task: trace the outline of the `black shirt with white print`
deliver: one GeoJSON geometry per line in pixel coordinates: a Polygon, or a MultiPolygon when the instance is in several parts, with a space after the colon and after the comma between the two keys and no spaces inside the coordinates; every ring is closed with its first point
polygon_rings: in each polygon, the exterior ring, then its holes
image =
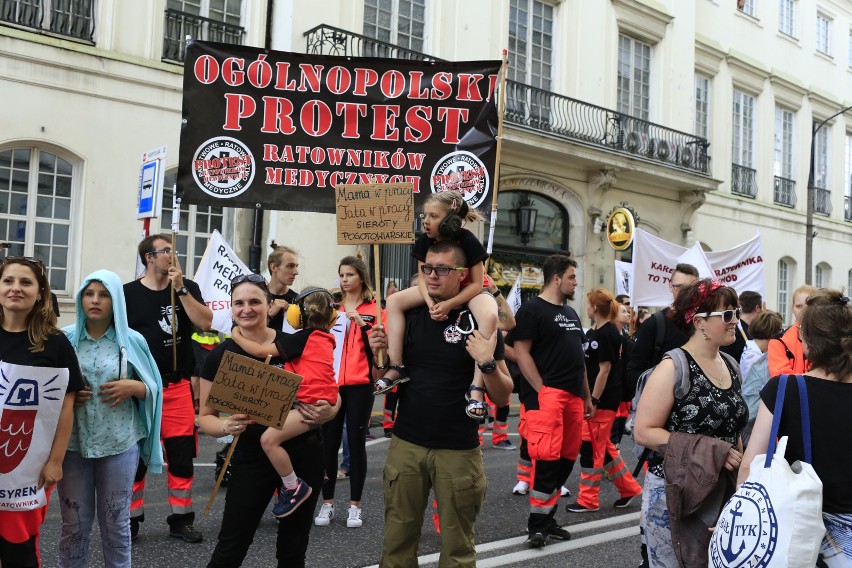
{"type": "Polygon", "coordinates": [[[411,380],[398,386],[399,400],[398,416],[394,426],[394,436],[413,444],[432,449],[468,450],[479,447],[478,430],[479,422],[468,417],[465,412],[465,395],[473,381],[475,363],[465,349],[467,336],[478,326],[469,309],[450,311],[447,321],[432,320],[426,305],[405,312],[406,328],[404,334],[403,360],[411,380]]]}
{"type": "Polygon", "coordinates": [[[606,362],[611,362],[611,368],[606,381],[606,385],[599,398],[600,402],[596,408],[600,410],[608,410],[617,411],[621,401],[622,389],[621,378],[618,372],[622,346],[621,336],[613,323],[607,322],[598,329],[591,329],[586,332],[587,339],[586,348],[586,366],[589,386],[593,393],[601,363],[606,362]]]}
{"type": "Polygon", "coordinates": [[[555,305],[539,297],[523,303],[516,315],[516,326],[510,333],[511,341],[532,340],[531,355],[545,386],[563,390],[582,397],[584,383],[585,361],[583,345],[586,340],[578,315],[571,307],[555,305]]]}

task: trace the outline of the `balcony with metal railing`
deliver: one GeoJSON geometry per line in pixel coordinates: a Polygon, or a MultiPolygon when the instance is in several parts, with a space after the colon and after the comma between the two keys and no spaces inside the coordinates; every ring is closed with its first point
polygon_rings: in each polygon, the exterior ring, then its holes
{"type": "Polygon", "coordinates": [[[44,33],[52,34],[92,43],[95,29],[94,10],[94,0],[0,0],[0,24],[10,24],[44,33]]]}
{"type": "Polygon", "coordinates": [[[818,187],[814,187],[814,191],[813,195],[814,201],[814,213],[827,216],[831,214],[832,209],[831,202],[831,192],[830,190],[818,187]]]}
{"type": "Polygon", "coordinates": [[[790,179],[774,176],[774,203],[782,206],[794,208],[796,204],[795,181],[790,179]]]}
{"type": "Polygon", "coordinates": [[[163,52],[162,59],[165,61],[183,63],[186,45],[186,36],[190,36],[193,40],[209,41],[241,45],[245,34],[244,28],[221,21],[171,9],[165,9],[165,18],[163,52]]]}
{"type": "Polygon", "coordinates": [[[738,195],[752,198],[756,198],[757,193],[756,174],[756,170],[748,167],[732,164],[731,193],[738,195]]]}
{"type": "MultiPolygon", "coordinates": [[[[561,139],[611,151],[663,165],[709,176],[709,142],[705,139],[562,95],[513,81],[507,81],[504,121],[520,128],[551,135],[561,139]]],[[[338,28],[322,24],[306,32],[306,52],[310,54],[398,58],[426,61],[439,61],[443,60],[338,28]]]]}

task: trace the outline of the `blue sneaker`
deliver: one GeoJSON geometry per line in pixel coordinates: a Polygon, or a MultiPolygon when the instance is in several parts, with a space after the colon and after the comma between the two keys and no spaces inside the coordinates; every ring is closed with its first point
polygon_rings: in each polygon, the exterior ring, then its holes
{"type": "Polygon", "coordinates": [[[277,501],[273,508],[273,513],[276,518],[283,518],[288,516],[294,512],[312,493],[312,488],[306,483],[300,479],[296,489],[290,490],[282,486],[279,490],[279,496],[277,501]]]}

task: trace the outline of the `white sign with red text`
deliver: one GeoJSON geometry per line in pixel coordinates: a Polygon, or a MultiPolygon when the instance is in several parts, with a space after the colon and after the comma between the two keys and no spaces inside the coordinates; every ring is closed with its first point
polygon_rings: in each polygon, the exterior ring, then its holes
{"type": "Polygon", "coordinates": [[[759,233],[749,240],[728,250],[715,252],[704,252],[699,243],[690,249],[664,240],[637,228],[634,239],[633,260],[630,294],[633,305],[652,306],[667,306],[671,303],[672,297],[668,285],[675,266],[682,261],[697,266],[702,277],[712,270],[712,277],[733,288],[740,294],[746,291],[755,291],[765,297],[764,270],[761,242],[759,233]]]}
{"type": "Polygon", "coordinates": [[[229,334],[232,328],[232,321],[230,301],[230,282],[235,276],[251,273],[249,269],[234,252],[218,231],[214,230],[202,259],[196,271],[194,279],[199,286],[206,305],[213,311],[213,318],[212,329],[229,334]]]}

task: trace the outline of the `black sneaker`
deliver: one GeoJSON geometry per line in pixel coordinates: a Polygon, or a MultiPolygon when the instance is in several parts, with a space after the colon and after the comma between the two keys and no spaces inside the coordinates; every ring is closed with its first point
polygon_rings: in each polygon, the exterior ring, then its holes
{"type": "Polygon", "coordinates": [[[203,541],[203,535],[195,529],[193,525],[189,524],[178,527],[170,527],[170,537],[179,538],[188,543],[199,543],[203,541]]]}
{"type": "Polygon", "coordinates": [[[575,502],[565,507],[567,511],[574,513],[580,513],[595,512],[599,510],[599,508],[592,508],[586,507],[580,504],[575,502]]]}
{"type": "Polygon", "coordinates": [[[527,541],[531,549],[532,548],[540,548],[545,547],[547,538],[545,534],[541,532],[538,532],[531,534],[527,541]]]}
{"type": "Polygon", "coordinates": [[[130,525],[131,541],[136,541],[138,537],[140,524],[139,520],[135,518],[130,518],[130,525]]]}
{"type": "Polygon", "coordinates": [[[547,529],[547,536],[555,540],[566,541],[571,540],[571,534],[566,530],[562,528],[555,522],[547,529]]]}
{"type": "Polygon", "coordinates": [[[621,498],[615,501],[613,507],[619,509],[628,507],[637,497],[641,496],[641,493],[633,496],[621,498]]]}

